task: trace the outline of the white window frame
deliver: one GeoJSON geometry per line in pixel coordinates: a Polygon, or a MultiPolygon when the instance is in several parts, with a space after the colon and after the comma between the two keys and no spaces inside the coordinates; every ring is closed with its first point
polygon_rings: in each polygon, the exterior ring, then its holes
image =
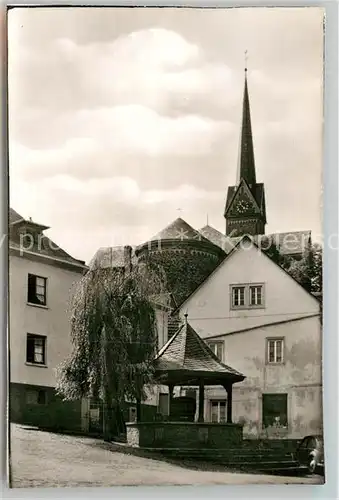
{"type": "Polygon", "coordinates": [[[285,354],[284,356],[285,346],[285,341],[284,337],[271,337],[266,339],[266,363],[271,365],[284,364],[285,360],[285,354]],[[277,362],[277,346],[278,342],[281,342],[281,360],[277,362]],[[274,343],[274,359],[272,362],[270,359],[270,344],[274,343]]]}
{"type": "Polygon", "coordinates": [[[262,306],[263,302],[263,286],[261,285],[250,285],[249,288],[249,304],[251,307],[262,306]],[[255,292],[254,296],[255,298],[255,303],[252,303],[252,290],[256,291],[255,292]],[[259,291],[260,289],[260,303],[258,303],[259,291]]]}
{"type": "Polygon", "coordinates": [[[215,341],[211,340],[213,341],[207,341],[207,345],[222,362],[224,361],[225,352],[224,341],[217,340],[215,341]],[[221,346],[221,357],[218,356],[218,347],[221,346]]]}
{"type": "Polygon", "coordinates": [[[253,309],[258,309],[265,308],[265,283],[241,283],[237,284],[230,284],[230,310],[253,309]],[[261,289],[261,304],[251,304],[251,288],[261,289]],[[241,288],[245,289],[244,290],[244,304],[236,305],[234,299],[234,291],[241,288]]]}
{"type": "Polygon", "coordinates": [[[246,286],[240,285],[238,286],[233,286],[232,289],[232,298],[231,296],[232,303],[232,307],[237,308],[245,307],[246,303],[246,286]],[[240,303],[241,299],[244,301],[241,305],[240,303]],[[234,299],[237,299],[238,304],[235,304],[236,300],[234,299]],[[240,293],[243,291],[243,294],[240,293]],[[237,294],[234,292],[238,292],[237,294]]]}

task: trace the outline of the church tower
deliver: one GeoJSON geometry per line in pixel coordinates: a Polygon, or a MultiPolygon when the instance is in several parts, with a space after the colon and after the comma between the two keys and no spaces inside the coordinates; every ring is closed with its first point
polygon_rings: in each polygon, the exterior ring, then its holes
{"type": "Polygon", "coordinates": [[[256,235],[265,233],[266,216],[264,183],[256,183],[256,175],[251,120],[247,78],[247,68],[245,68],[245,79],[243,101],[243,107],[239,156],[238,160],[237,181],[237,185],[228,187],[227,197],[224,215],[226,222],[226,235],[232,237],[241,236],[245,234],[256,235]]]}

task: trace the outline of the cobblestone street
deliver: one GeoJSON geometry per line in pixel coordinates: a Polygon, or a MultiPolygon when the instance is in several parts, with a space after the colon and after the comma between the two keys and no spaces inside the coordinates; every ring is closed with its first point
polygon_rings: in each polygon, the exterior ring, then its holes
{"type": "Polygon", "coordinates": [[[11,424],[11,469],[12,487],[83,487],[87,486],[98,487],[103,487],[127,485],[166,485],[229,484],[261,484],[268,483],[272,484],[293,483],[318,484],[323,480],[317,476],[311,477],[288,477],[238,473],[216,470],[196,470],[164,461],[135,456],[107,449],[102,441],[83,437],[77,437],[54,434],[26,428],[11,424]]]}

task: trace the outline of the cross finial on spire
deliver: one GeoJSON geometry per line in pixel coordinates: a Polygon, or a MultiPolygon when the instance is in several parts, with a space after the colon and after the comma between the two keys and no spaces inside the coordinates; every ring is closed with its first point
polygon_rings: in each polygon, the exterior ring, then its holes
{"type": "Polygon", "coordinates": [[[244,55],[245,53],[245,74],[247,71],[248,55],[248,52],[246,48],[244,55]]]}
{"type": "Polygon", "coordinates": [[[186,326],[188,322],[188,311],[187,309],[185,315],[184,313],[185,321],[186,326]]]}
{"type": "Polygon", "coordinates": [[[206,218],[207,225],[209,225],[209,217],[207,213],[206,218]]]}
{"type": "Polygon", "coordinates": [[[177,208],[177,210],[179,213],[179,217],[181,217],[183,209],[181,208],[177,208]]]}

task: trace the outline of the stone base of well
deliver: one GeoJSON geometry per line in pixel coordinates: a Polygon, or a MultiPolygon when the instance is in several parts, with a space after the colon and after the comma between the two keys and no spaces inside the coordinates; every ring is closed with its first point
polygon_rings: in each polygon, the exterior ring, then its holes
{"type": "Polygon", "coordinates": [[[126,423],[128,445],[132,447],[155,448],[201,448],[220,449],[233,448],[241,445],[243,437],[243,429],[242,425],[236,424],[230,424],[186,422],[141,422],[137,423],[126,423]]]}

